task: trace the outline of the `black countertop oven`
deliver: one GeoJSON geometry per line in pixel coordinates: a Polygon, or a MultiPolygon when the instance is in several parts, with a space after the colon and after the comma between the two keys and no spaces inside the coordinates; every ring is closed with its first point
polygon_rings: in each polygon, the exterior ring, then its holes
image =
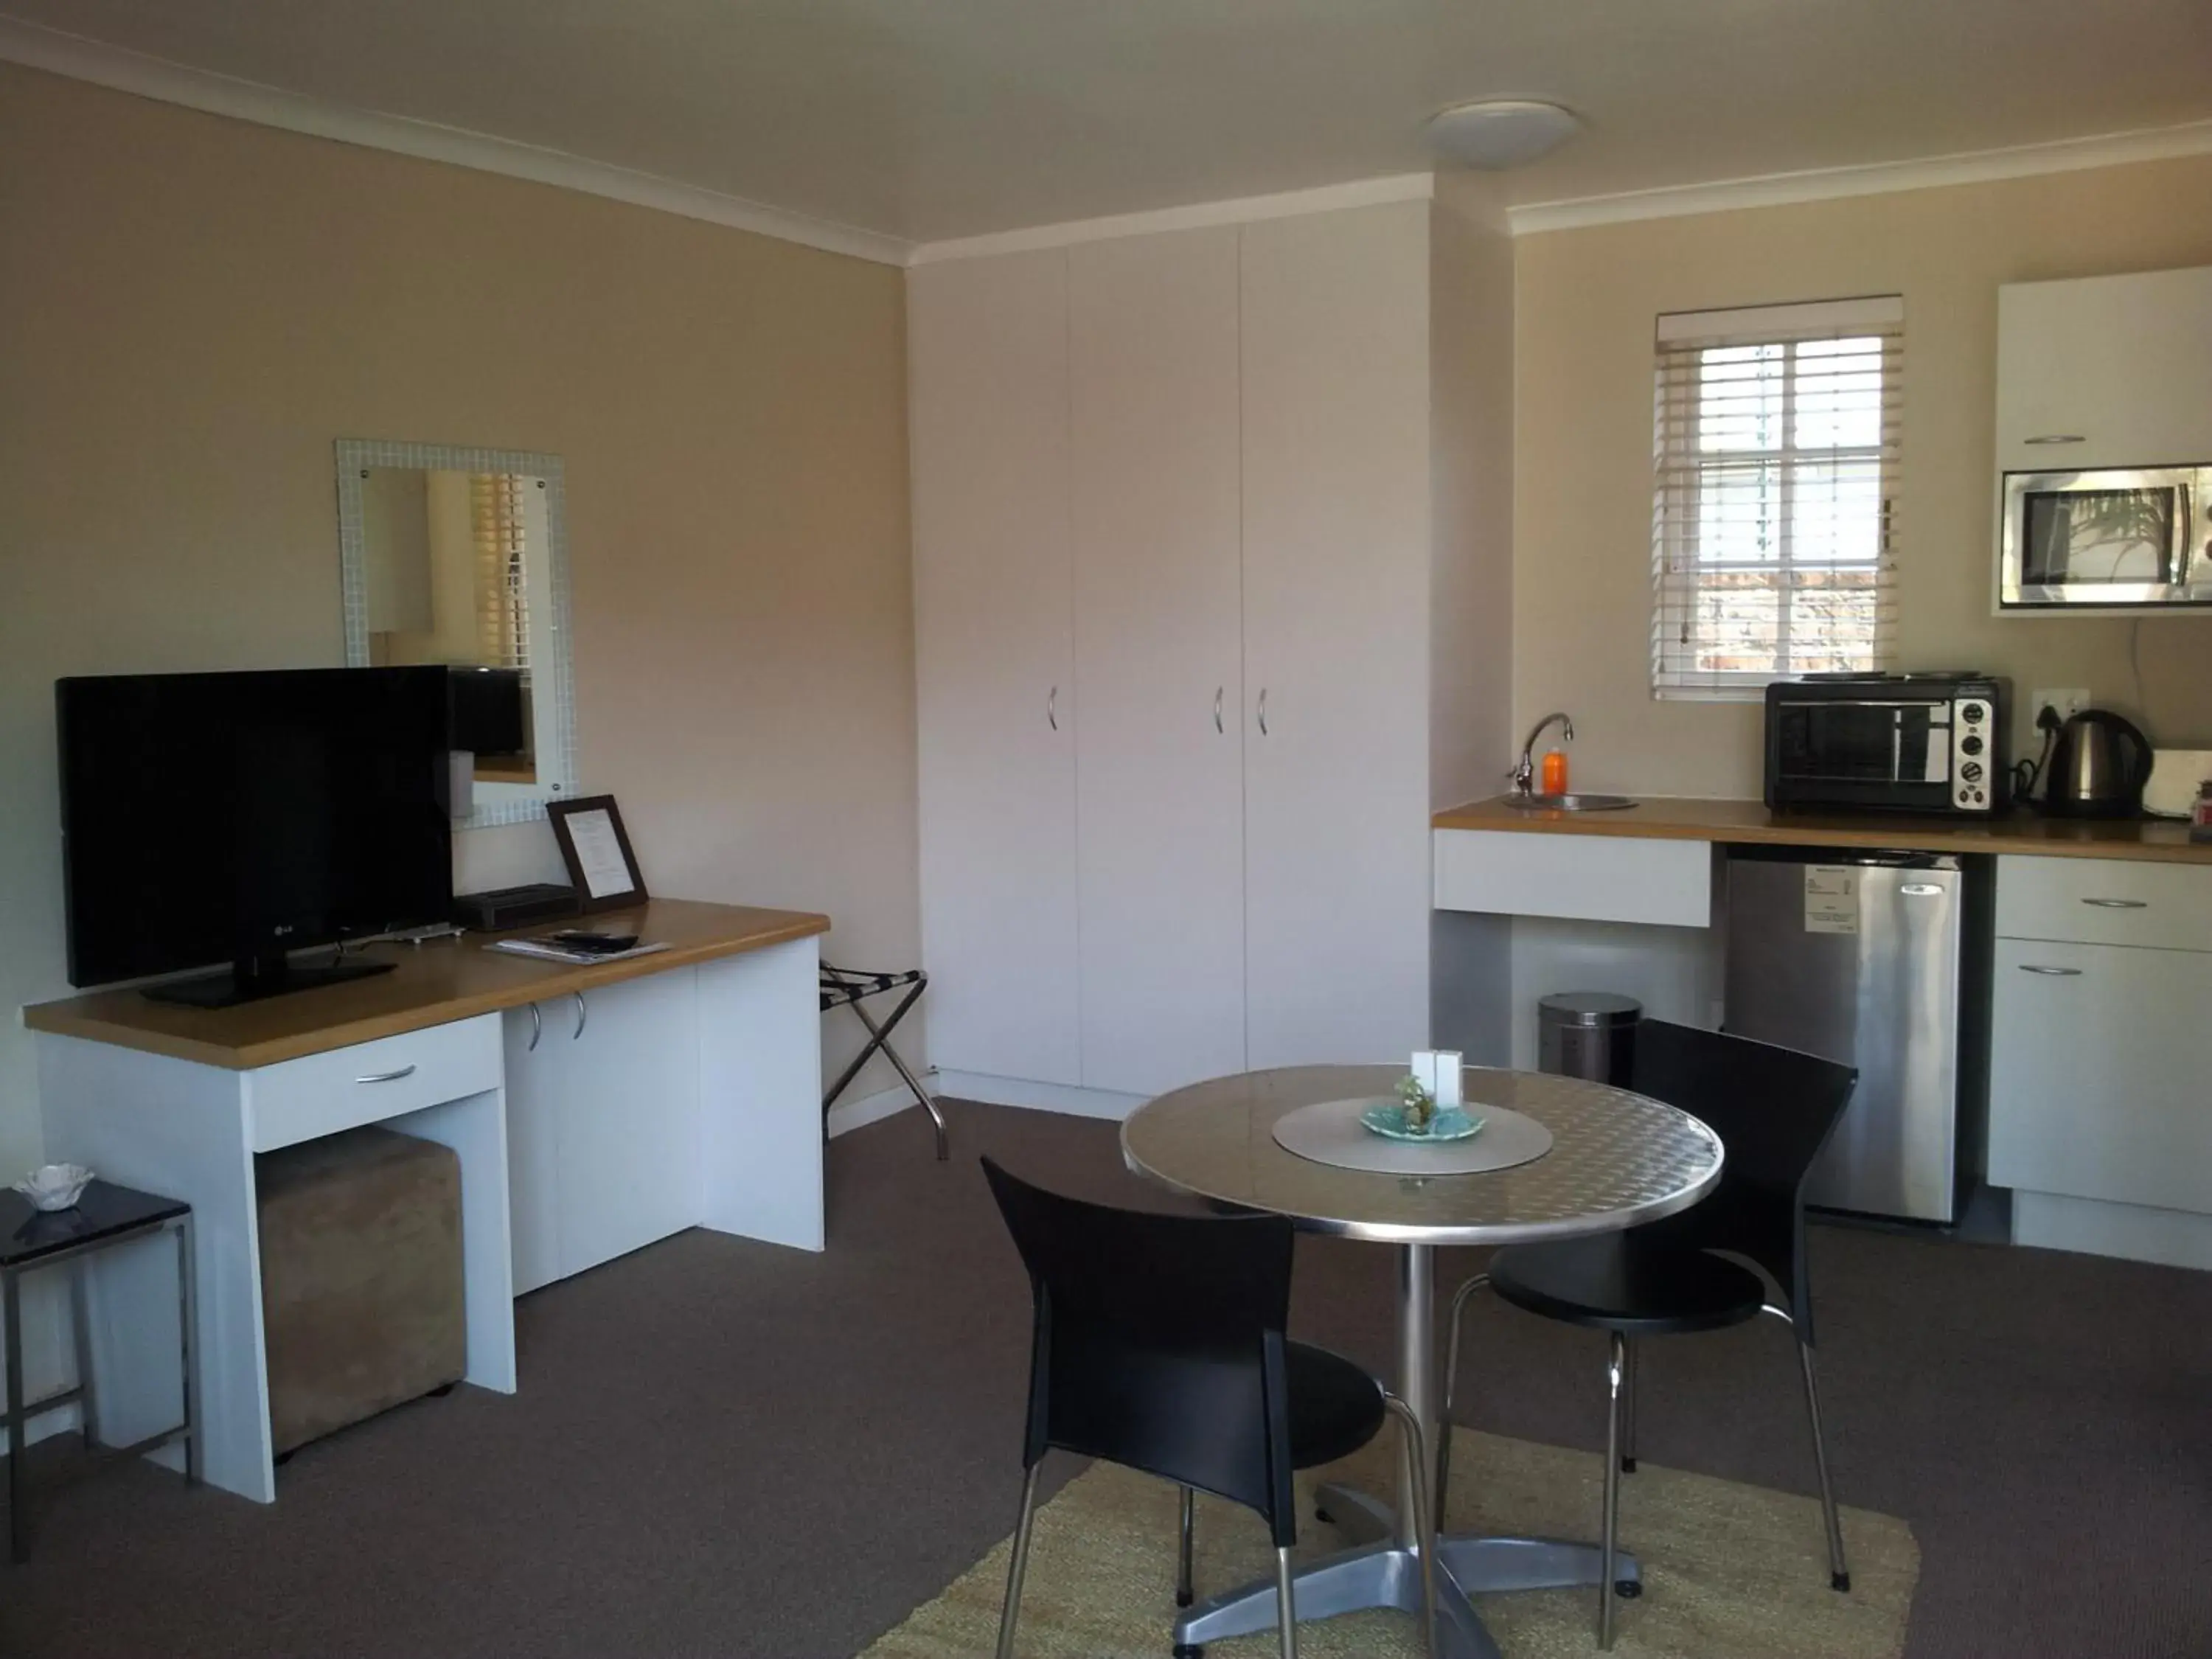
{"type": "Polygon", "coordinates": [[[2001,811],[2008,804],[2010,683],[2002,678],[1966,672],[1816,675],[1771,683],[1765,692],[1765,799],[1770,809],[1856,809],[1982,816],[2001,811]]]}

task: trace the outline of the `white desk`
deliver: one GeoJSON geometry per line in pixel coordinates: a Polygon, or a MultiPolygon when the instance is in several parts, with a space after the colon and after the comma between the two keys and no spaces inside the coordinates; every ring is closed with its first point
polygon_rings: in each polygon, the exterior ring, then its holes
{"type": "MultiPolygon", "coordinates": [[[[188,1201],[196,1213],[204,1472],[210,1482],[264,1502],[274,1499],[253,1155],[371,1122],[453,1147],[461,1163],[468,1381],[504,1393],[516,1389],[513,1296],[695,1224],[814,1250],[823,1243],[817,945],[825,916],[662,900],[603,921],[673,948],[625,962],[578,968],[486,951],[483,939],[400,948],[395,973],[222,1010],[193,1010],[112,991],[25,1009],[37,1041],[49,1156],[88,1164],[107,1178],[188,1201]]],[[[117,1252],[95,1276],[91,1324],[104,1440],[125,1444],[176,1416],[176,1299],[173,1272],[150,1253],[117,1252]]]]}

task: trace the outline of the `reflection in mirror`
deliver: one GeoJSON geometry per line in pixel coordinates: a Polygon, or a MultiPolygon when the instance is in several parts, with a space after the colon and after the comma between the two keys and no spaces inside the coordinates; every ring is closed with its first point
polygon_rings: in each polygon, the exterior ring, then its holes
{"type": "Polygon", "coordinates": [[[468,823],[499,823],[538,813],[546,799],[576,793],[568,754],[565,565],[561,531],[558,458],[342,440],[338,481],[349,663],[368,665],[442,664],[453,669],[453,747],[473,757],[458,777],[468,783],[468,823]]]}

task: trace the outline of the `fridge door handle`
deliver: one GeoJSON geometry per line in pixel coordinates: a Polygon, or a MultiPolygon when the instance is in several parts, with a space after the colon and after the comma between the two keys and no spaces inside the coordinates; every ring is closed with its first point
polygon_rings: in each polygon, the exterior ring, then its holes
{"type": "Polygon", "coordinates": [[[1945,887],[1931,883],[1907,883],[1900,885],[1899,890],[1903,895],[1914,897],[1941,896],[1946,890],[1945,887]]]}

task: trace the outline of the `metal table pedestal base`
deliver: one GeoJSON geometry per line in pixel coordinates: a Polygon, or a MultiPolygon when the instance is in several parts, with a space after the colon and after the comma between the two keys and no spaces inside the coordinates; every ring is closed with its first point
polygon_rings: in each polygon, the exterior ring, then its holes
{"type": "MultiPolygon", "coordinates": [[[[1438,1659],[1499,1659],[1499,1650],[1469,1602],[1475,1594],[1595,1586],[1601,1575],[1601,1547],[1595,1544],[1552,1539],[1448,1535],[1439,1540],[1437,1563],[1438,1659]]],[[[1340,1525],[1356,1533],[1378,1532],[1379,1540],[1327,1556],[1297,1571],[1293,1578],[1293,1602],[1300,1624],[1362,1610],[1387,1607],[1420,1616],[1421,1578],[1417,1554],[1391,1540],[1395,1517],[1389,1507],[1357,1489],[1331,1486],[1320,1489],[1320,1507],[1340,1525]]],[[[1176,1620],[1173,1640],[1179,1648],[1277,1628],[1276,1588],[1267,1578],[1195,1606],[1176,1620]]],[[[1640,1567],[1632,1553],[1615,1553],[1615,1582],[1640,1583],[1640,1567]]]]}

